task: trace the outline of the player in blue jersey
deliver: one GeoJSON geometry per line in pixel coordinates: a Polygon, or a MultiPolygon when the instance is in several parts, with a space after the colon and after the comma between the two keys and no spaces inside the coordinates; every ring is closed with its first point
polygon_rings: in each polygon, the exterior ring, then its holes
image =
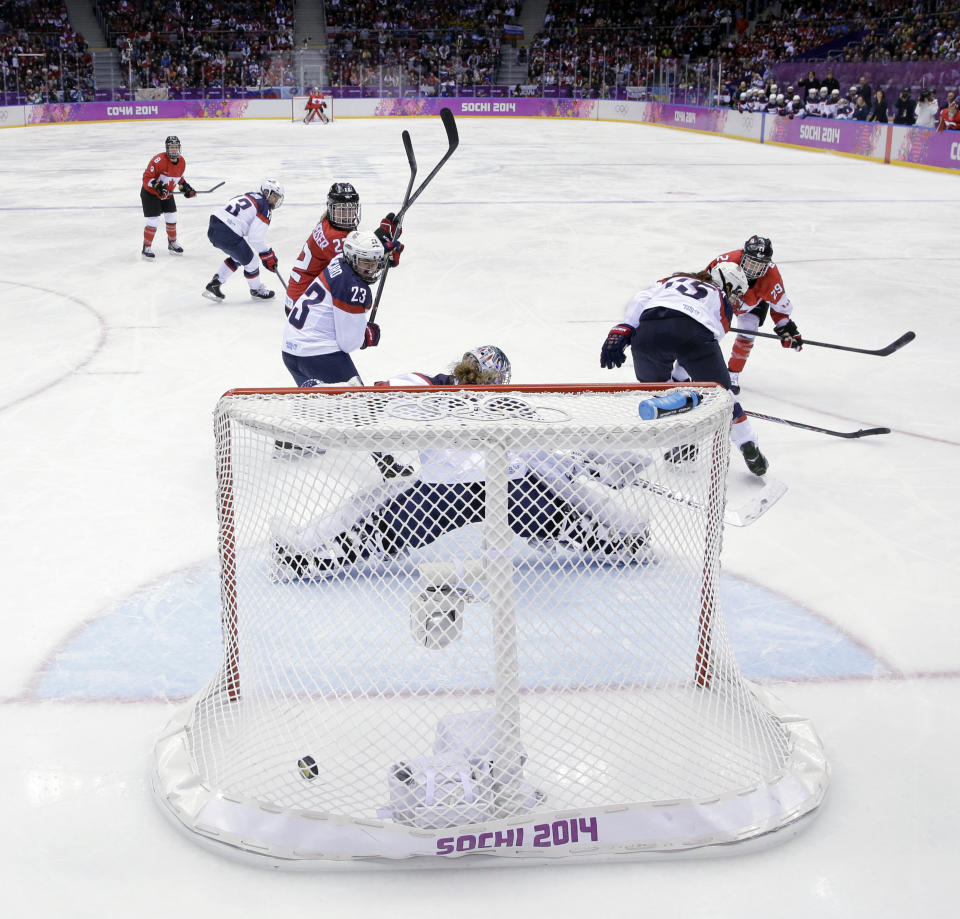
{"type": "MultiPolygon", "coordinates": [[[[389,560],[408,550],[427,546],[445,534],[484,520],[486,504],[485,457],[482,451],[441,449],[420,450],[418,471],[408,486],[398,492],[395,482],[356,496],[330,516],[293,529],[276,524],[273,532],[279,577],[288,579],[324,577],[361,562],[389,560]]],[[[598,483],[585,456],[569,452],[527,451],[510,454],[507,490],[508,524],[514,533],[547,548],[572,549],[577,556],[617,564],[641,563],[648,557],[646,524],[612,489],[598,483]]],[[[510,381],[511,364],[501,349],[488,345],[469,350],[448,374],[403,373],[377,385],[411,386],[502,384],[510,381]]],[[[508,393],[470,391],[459,395],[450,392],[450,405],[459,398],[461,411],[473,410],[488,418],[529,417],[535,410],[523,397],[508,393]]]]}
{"type": "MultiPolygon", "coordinates": [[[[674,362],[681,364],[693,380],[718,383],[731,390],[731,379],[719,344],[748,289],[748,280],[741,267],[733,261],[719,261],[708,272],[676,273],[635,294],[626,308],[624,321],[610,330],[601,350],[601,367],[608,369],[623,366],[627,346],[631,348],[636,378],[639,382],[654,383],[670,381],[674,362]]],[[[740,403],[735,401],[731,440],[740,450],[750,471],[759,477],[766,473],[769,464],[758,448],[757,436],[740,403]]],[[[683,461],[683,447],[674,454],[674,459],[683,461]]]]}
{"type": "Polygon", "coordinates": [[[366,319],[375,299],[370,286],[379,278],[385,267],[388,255],[382,240],[374,233],[353,231],[343,241],[341,254],[333,259],[316,279],[311,282],[292,305],[284,329],[282,348],[283,362],[299,387],[317,383],[363,385],[350,353],[378,345],[380,338],[379,325],[366,319]]]}
{"type": "Polygon", "coordinates": [[[275,294],[260,281],[258,258],[267,270],[277,271],[277,259],[273,249],[266,244],[266,236],[274,210],[282,204],[284,197],[283,185],[275,179],[268,178],[263,181],[259,190],[236,196],[210,216],[207,236],[213,245],[228,256],[203,292],[204,297],[216,301],[226,299],[220,287],[239,267],[243,267],[251,297],[261,300],[272,299],[275,294]]]}

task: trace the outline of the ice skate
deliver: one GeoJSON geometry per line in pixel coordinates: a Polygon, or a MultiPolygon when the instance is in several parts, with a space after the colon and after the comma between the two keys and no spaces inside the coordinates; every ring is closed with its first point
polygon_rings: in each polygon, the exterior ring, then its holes
{"type": "Polygon", "coordinates": [[[329,540],[321,540],[322,544],[307,553],[296,548],[290,549],[276,540],[274,545],[278,576],[280,580],[291,579],[312,580],[333,575],[346,566],[354,563],[368,554],[356,543],[355,534],[342,533],[329,540]]]}
{"type": "Polygon", "coordinates": [[[597,560],[628,563],[641,563],[651,558],[648,543],[648,532],[628,533],[615,532],[609,527],[597,520],[585,517],[574,520],[563,526],[554,541],[558,547],[575,549],[577,554],[591,556],[597,560]]]}
{"type": "Polygon", "coordinates": [[[768,462],[755,443],[751,441],[747,441],[740,448],[748,468],[752,473],[758,476],[762,476],[767,472],[768,466],[768,462]]]}
{"type": "Polygon", "coordinates": [[[143,245],[142,250],[142,257],[147,260],[155,259],[156,256],[154,251],[148,245],[143,245]]]}
{"type": "Polygon", "coordinates": [[[175,240],[168,240],[168,251],[173,255],[182,255],[184,251],[182,246],[175,240]]]}
{"type": "Polygon", "coordinates": [[[664,455],[665,460],[676,465],[680,465],[695,462],[699,454],[698,448],[696,444],[684,444],[671,447],[664,455]]]}
{"type": "Polygon", "coordinates": [[[379,471],[385,480],[394,478],[411,476],[415,471],[413,467],[400,463],[390,454],[374,453],[373,456],[379,471]]]}
{"type": "Polygon", "coordinates": [[[264,285],[261,284],[258,288],[250,288],[250,296],[254,299],[266,300],[274,298],[275,292],[264,285]]]}
{"type": "Polygon", "coordinates": [[[222,292],[221,287],[221,283],[217,276],[214,276],[210,282],[206,286],[203,295],[205,298],[215,301],[221,301],[225,299],[225,296],[222,292]]]}

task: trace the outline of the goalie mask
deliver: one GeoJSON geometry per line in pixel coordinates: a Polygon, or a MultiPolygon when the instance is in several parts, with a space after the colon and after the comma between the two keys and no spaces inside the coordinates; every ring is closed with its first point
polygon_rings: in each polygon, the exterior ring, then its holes
{"type": "Polygon", "coordinates": [[[773,251],[770,239],[757,235],[753,235],[744,243],[740,266],[749,280],[755,280],[763,276],[772,260],[773,251]]]}
{"type": "Polygon", "coordinates": [[[377,280],[385,267],[386,261],[385,250],[380,240],[372,233],[353,231],[343,241],[342,250],[344,259],[360,278],[369,283],[377,280]]]}
{"type": "Polygon", "coordinates": [[[723,261],[716,264],[710,271],[710,275],[716,285],[734,300],[739,301],[748,289],[748,280],[742,269],[735,262],[723,261]]]}
{"type": "Polygon", "coordinates": [[[169,159],[174,163],[178,162],[181,151],[181,142],[178,136],[171,135],[166,137],[165,142],[165,152],[169,159]]]}
{"type": "Polygon", "coordinates": [[[496,346],[484,345],[470,350],[463,355],[463,360],[471,359],[476,363],[485,384],[505,384],[510,382],[511,376],[511,364],[504,352],[496,346]]]}
{"type": "Polygon", "coordinates": [[[329,190],[327,198],[327,214],[332,227],[343,230],[354,230],[359,226],[361,210],[359,195],[353,185],[349,183],[334,183],[329,190]]]}
{"type": "Polygon", "coordinates": [[[284,198],[284,187],[280,182],[272,178],[266,178],[261,184],[260,190],[267,201],[269,208],[272,210],[280,207],[284,198]]]}

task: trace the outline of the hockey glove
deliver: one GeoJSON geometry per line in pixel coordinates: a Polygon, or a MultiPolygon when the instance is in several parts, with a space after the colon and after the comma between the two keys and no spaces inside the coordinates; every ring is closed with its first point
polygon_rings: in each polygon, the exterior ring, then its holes
{"type": "Polygon", "coordinates": [[[190,198],[194,197],[197,193],[189,183],[185,180],[181,180],[180,184],[180,188],[186,198],[190,198]]]}
{"type": "Polygon", "coordinates": [[[784,325],[774,327],[774,330],[780,339],[782,347],[798,350],[802,350],[802,338],[795,323],[789,319],[784,325]]]}
{"type": "Polygon", "coordinates": [[[600,363],[602,368],[609,369],[622,366],[625,361],[625,352],[634,331],[633,327],[626,324],[619,324],[611,329],[602,347],[600,363]]]}
{"type": "Polygon", "coordinates": [[[392,267],[396,267],[399,263],[400,256],[405,247],[402,243],[389,239],[381,239],[385,251],[388,263],[392,267]]]}
{"type": "Polygon", "coordinates": [[[151,185],[155,192],[161,200],[164,200],[171,196],[169,192],[161,179],[158,178],[152,181],[151,185]]]}
{"type": "Polygon", "coordinates": [[[376,347],[379,343],[381,334],[379,325],[374,322],[368,322],[366,326],[364,340],[360,350],[362,350],[368,347],[376,347]]]}
{"type": "Polygon", "coordinates": [[[402,231],[402,227],[398,224],[396,216],[393,212],[389,212],[380,222],[380,228],[386,236],[392,239],[398,239],[402,231]]]}
{"type": "Polygon", "coordinates": [[[260,254],[260,258],[265,268],[270,271],[276,272],[278,264],[277,258],[273,250],[270,249],[260,254]]]}

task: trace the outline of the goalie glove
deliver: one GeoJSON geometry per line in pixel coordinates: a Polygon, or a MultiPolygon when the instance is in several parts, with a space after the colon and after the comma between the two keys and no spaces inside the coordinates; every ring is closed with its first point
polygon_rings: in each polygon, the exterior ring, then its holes
{"type": "Polygon", "coordinates": [[[197,193],[189,183],[185,180],[181,178],[180,184],[180,188],[186,198],[190,198],[194,197],[197,193]]]}
{"type": "Polygon", "coordinates": [[[794,321],[790,319],[782,325],[774,327],[774,330],[780,339],[782,347],[798,350],[802,350],[802,338],[794,321]]]}
{"type": "Polygon", "coordinates": [[[619,324],[611,329],[602,347],[600,363],[602,368],[609,369],[622,366],[625,361],[625,352],[635,328],[625,324],[619,324]]]}
{"type": "Polygon", "coordinates": [[[260,253],[260,258],[265,268],[270,271],[276,272],[278,264],[277,258],[272,248],[264,252],[260,253]]]}
{"type": "Polygon", "coordinates": [[[379,325],[374,322],[368,322],[365,331],[363,344],[359,347],[362,350],[368,347],[376,347],[379,343],[381,334],[379,325]]]}

